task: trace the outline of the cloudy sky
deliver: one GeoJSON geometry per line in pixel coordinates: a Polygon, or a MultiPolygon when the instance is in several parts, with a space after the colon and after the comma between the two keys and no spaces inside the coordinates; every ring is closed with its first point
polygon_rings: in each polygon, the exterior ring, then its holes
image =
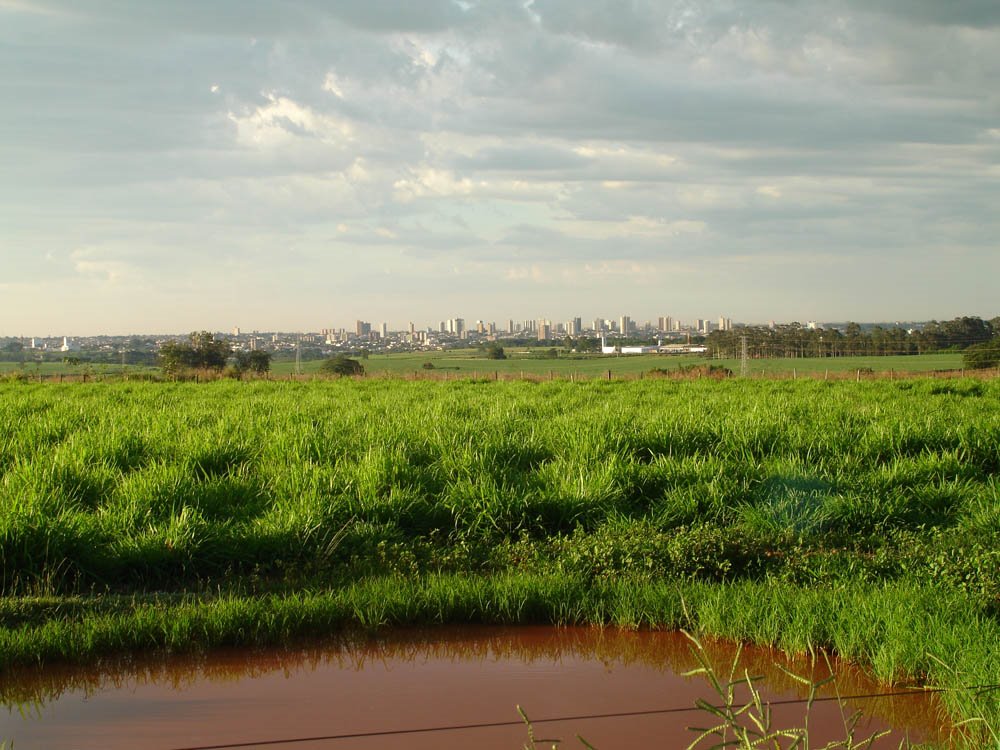
{"type": "Polygon", "coordinates": [[[0,0],[0,335],[174,332],[201,329],[315,330],[366,321],[425,326],[450,317],[501,321],[543,317],[731,317],[737,320],[912,320],[1000,314],[1000,1],[987,0],[176,0],[0,0]]]}

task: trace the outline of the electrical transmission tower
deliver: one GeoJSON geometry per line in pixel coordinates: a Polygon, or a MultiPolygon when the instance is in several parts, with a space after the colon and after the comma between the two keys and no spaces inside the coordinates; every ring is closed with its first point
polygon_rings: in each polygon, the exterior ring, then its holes
{"type": "Polygon", "coordinates": [[[741,350],[740,373],[741,377],[747,377],[748,373],[748,353],[747,338],[744,334],[741,338],[741,350]]]}

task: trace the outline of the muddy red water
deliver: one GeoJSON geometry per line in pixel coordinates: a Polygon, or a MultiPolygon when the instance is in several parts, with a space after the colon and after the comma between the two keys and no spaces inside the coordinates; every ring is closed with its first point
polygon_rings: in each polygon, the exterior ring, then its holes
{"type": "MultiPolygon", "coordinates": [[[[515,708],[520,704],[534,721],[538,747],[581,747],[576,734],[602,750],[637,747],[684,748],[697,737],[687,727],[711,725],[711,715],[689,710],[698,698],[719,703],[704,678],[680,676],[698,665],[682,634],[574,628],[520,627],[466,627],[399,631],[376,637],[356,637],[316,647],[215,653],[206,656],[139,661],[96,668],[9,672],[0,678],[0,742],[13,740],[16,750],[72,748],[82,750],[275,747],[308,750],[423,748],[522,748],[529,738],[515,708]],[[444,727],[503,722],[511,725],[458,729],[444,727]],[[591,714],[634,714],[596,719],[591,714]],[[639,714],[666,709],[675,712],[639,714]]],[[[902,697],[846,700],[845,712],[864,711],[856,737],[891,727],[896,731],[875,747],[897,748],[901,737],[939,739],[943,713],[933,695],[915,694],[902,697]]],[[[828,674],[826,662],[790,661],[770,650],[744,649],[738,671],[763,676],[762,693],[771,702],[805,698],[807,689],[774,666],[779,664],[816,681],[828,674]]],[[[845,735],[843,712],[833,700],[814,704],[808,719],[813,746],[845,735]]],[[[844,697],[886,692],[888,688],[868,682],[855,668],[834,663],[837,690],[844,697]]],[[[775,706],[776,725],[790,727],[803,725],[805,705],[775,706]]],[[[727,672],[737,649],[731,644],[705,643],[710,659],[727,672]]]]}

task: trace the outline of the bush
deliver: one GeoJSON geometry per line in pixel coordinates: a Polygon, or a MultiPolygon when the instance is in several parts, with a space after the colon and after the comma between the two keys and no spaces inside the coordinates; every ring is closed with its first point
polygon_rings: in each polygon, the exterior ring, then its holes
{"type": "Polygon", "coordinates": [[[994,338],[994,339],[971,346],[965,349],[963,353],[963,364],[966,369],[986,369],[1000,367],[1000,338],[994,338]]]}
{"type": "Polygon", "coordinates": [[[485,348],[485,354],[487,359],[502,360],[506,359],[506,355],[503,347],[496,342],[490,342],[485,348]]]}
{"type": "Polygon", "coordinates": [[[363,375],[365,371],[361,363],[342,355],[338,355],[327,359],[322,362],[319,368],[320,372],[328,375],[347,376],[356,376],[363,375]]]}

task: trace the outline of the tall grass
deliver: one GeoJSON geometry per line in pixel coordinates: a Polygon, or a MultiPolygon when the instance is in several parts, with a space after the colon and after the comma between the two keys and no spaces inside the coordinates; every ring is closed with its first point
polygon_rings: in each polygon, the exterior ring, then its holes
{"type": "Polygon", "coordinates": [[[8,383],[0,389],[0,570],[0,653],[47,659],[108,651],[267,641],[333,627],[448,620],[606,622],[635,626],[685,626],[794,649],[827,646],[868,665],[883,680],[941,675],[929,654],[986,678],[967,653],[996,669],[996,621],[1000,608],[1000,383],[971,381],[484,382],[370,381],[321,382],[107,383],[67,386],[8,383]]]}

